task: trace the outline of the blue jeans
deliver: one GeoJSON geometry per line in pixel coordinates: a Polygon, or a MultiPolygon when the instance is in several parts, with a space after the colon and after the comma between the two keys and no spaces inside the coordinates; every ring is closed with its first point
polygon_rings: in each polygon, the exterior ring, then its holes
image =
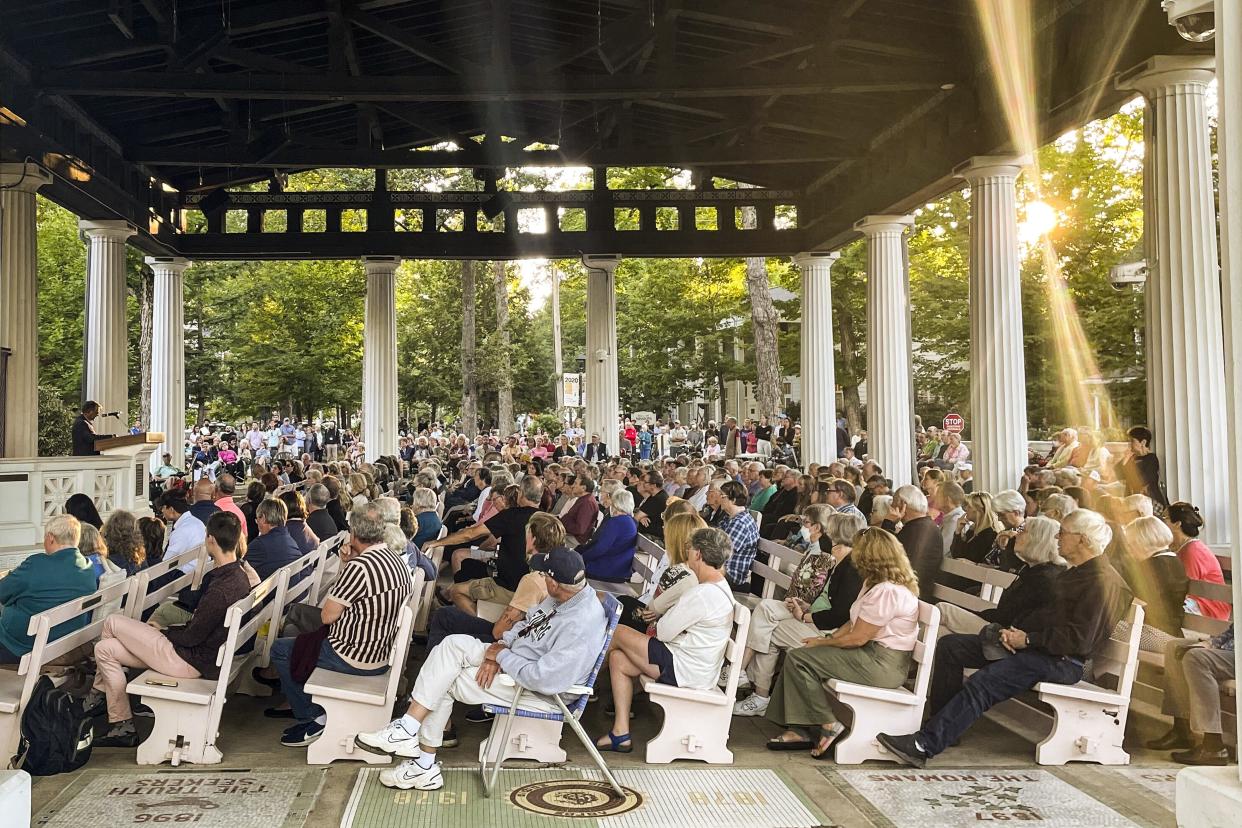
{"type": "MultiPolygon", "coordinates": [[[[281,689],[289,702],[297,722],[309,722],[324,714],[323,708],[313,703],[311,697],[304,691],[304,683],[295,682],[291,674],[291,658],[296,638],[289,637],[279,639],[273,643],[270,655],[271,666],[277,671],[281,684],[281,689]]],[[[388,671],[387,665],[373,669],[359,669],[347,663],[333,650],[326,639],[321,646],[317,666],[335,672],[352,675],[377,675],[388,671]]]]}
{"type": "Polygon", "coordinates": [[[933,714],[916,736],[919,743],[929,756],[935,756],[951,745],[990,708],[1027,690],[1042,681],[1063,684],[1076,684],[1083,676],[1083,664],[1071,658],[1055,656],[1029,649],[1023,650],[997,661],[989,661],[984,657],[978,635],[948,635],[937,643],[932,683],[929,700],[933,714]],[[963,684],[962,677],[963,668],[980,668],[963,684]]]}
{"type": "Polygon", "coordinates": [[[493,623],[466,612],[455,606],[445,606],[437,609],[431,615],[427,639],[427,648],[429,652],[451,634],[466,634],[488,643],[494,642],[493,623]]]}

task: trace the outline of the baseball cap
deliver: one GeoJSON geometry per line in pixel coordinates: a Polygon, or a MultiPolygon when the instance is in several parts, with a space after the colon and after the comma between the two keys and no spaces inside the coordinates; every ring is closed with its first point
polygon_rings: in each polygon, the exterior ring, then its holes
{"type": "Polygon", "coordinates": [[[574,550],[564,547],[557,547],[546,553],[540,553],[531,557],[529,566],[532,571],[543,573],[564,585],[577,585],[585,582],[585,566],[581,555],[574,550]]]}

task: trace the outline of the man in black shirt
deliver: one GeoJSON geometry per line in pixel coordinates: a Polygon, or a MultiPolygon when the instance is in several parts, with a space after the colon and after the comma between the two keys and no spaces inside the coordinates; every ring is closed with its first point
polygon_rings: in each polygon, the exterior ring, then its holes
{"type": "Polygon", "coordinates": [[[93,422],[99,414],[99,405],[93,401],[88,401],[82,406],[80,414],[75,418],[72,427],[72,456],[87,456],[99,454],[94,445],[97,440],[108,438],[113,435],[100,435],[95,433],[93,422]]]}
{"type": "Polygon", "coordinates": [[[1100,647],[1129,607],[1132,596],[1123,579],[1102,556],[1112,534],[1102,515],[1081,509],[1066,518],[1060,529],[1060,552],[1071,567],[1057,578],[1052,600],[1034,608],[999,632],[999,644],[1006,652],[998,659],[995,653],[986,653],[980,635],[948,635],[938,641],[929,701],[933,715],[918,733],[910,735],[879,734],[878,740],[902,762],[918,767],[959,740],[962,734],[991,707],[1043,682],[1074,684],[1082,679],[1084,662],[1100,647]],[[980,668],[963,685],[963,668],[980,668]]]}
{"type": "Polygon", "coordinates": [[[944,558],[944,547],[940,530],[928,516],[928,504],[925,494],[912,484],[898,487],[893,496],[889,518],[902,523],[901,531],[897,535],[918,578],[921,600],[931,603],[935,602],[934,589],[944,558]]]}
{"type": "Polygon", "coordinates": [[[634,516],[640,527],[639,532],[663,542],[663,513],[668,503],[668,495],[663,489],[664,481],[659,471],[649,471],[642,476],[637,484],[638,493],[641,497],[635,509],[634,516]]]}

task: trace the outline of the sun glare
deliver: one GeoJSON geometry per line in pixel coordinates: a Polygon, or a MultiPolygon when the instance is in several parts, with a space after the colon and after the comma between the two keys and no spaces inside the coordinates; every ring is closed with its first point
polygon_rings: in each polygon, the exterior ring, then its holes
{"type": "Polygon", "coordinates": [[[1027,245],[1034,244],[1054,230],[1058,222],[1058,218],[1055,208],[1043,201],[1032,201],[1025,206],[1025,218],[1018,224],[1019,241],[1027,245]]]}

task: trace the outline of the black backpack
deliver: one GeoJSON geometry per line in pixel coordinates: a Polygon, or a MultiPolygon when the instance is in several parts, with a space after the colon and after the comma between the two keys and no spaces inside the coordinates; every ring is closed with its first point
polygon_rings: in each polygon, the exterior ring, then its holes
{"type": "Polygon", "coordinates": [[[47,776],[75,770],[85,764],[90,758],[94,733],[91,720],[85,713],[82,702],[64,690],[56,687],[46,675],[38,680],[22,713],[20,747],[15,767],[23,769],[35,776],[47,776]]]}

